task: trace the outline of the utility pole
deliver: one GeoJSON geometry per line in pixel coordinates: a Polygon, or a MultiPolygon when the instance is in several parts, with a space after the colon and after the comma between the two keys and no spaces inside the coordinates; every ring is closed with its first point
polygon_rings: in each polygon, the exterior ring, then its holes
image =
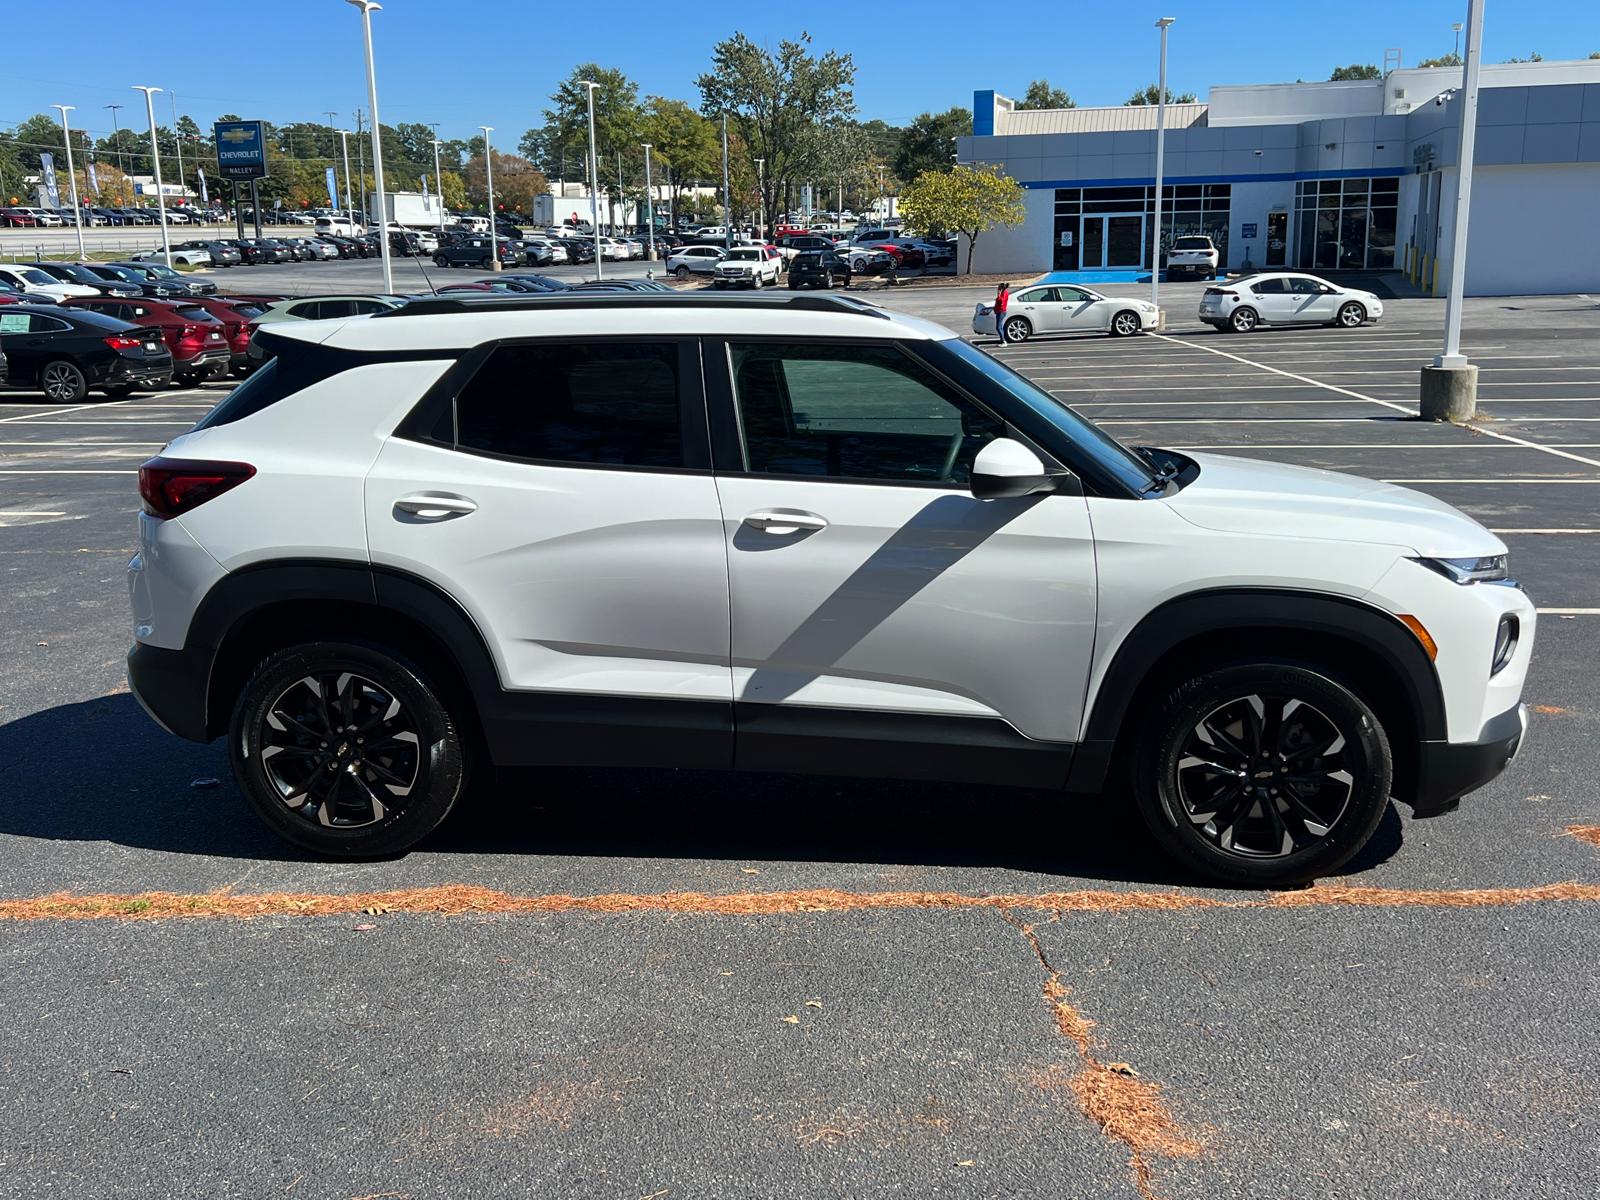
{"type": "Polygon", "coordinates": [[[1155,22],[1160,31],[1160,57],[1158,87],[1158,114],[1155,183],[1155,210],[1154,243],[1152,247],[1152,303],[1156,305],[1159,319],[1159,291],[1163,200],[1165,111],[1167,91],[1166,82],[1168,31],[1175,18],[1162,18],[1155,22]]]}
{"type": "Polygon", "coordinates": [[[653,262],[656,258],[654,231],[654,217],[653,190],[651,176],[651,143],[642,143],[645,153],[645,192],[646,198],[645,213],[648,241],[648,259],[653,262]]]}
{"type": "Polygon", "coordinates": [[[362,215],[363,225],[370,225],[370,216],[367,212],[367,200],[365,178],[365,169],[364,148],[362,140],[362,111],[359,107],[355,112],[357,127],[356,134],[358,142],[358,161],[359,187],[363,194],[363,206],[362,215]]]}

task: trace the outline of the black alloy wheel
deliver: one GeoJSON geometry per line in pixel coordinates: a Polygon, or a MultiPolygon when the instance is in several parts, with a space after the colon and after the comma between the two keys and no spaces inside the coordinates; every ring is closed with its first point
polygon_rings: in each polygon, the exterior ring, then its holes
{"type": "Polygon", "coordinates": [[[1110,333],[1116,337],[1130,337],[1142,331],[1142,323],[1138,314],[1130,310],[1124,310],[1116,313],[1110,324],[1110,333]]]}
{"type": "Polygon", "coordinates": [[[1227,323],[1227,328],[1235,332],[1248,333],[1254,330],[1259,324],[1259,316],[1255,309],[1246,306],[1242,306],[1235,309],[1227,323]]]}
{"type": "Polygon", "coordinates": [[[263,661],[241,693],[233,716],[230,746],[235,778],[252,808],[279,835],[304,848],[341,857],[365,858],[397,853],[421,839],[446,817],[464,788],[466,774],[463,740],[437,690],[416,666],[385,648],[352,642],[316,642],[288,648],[263,661]]]}
{"type": "Polygon", "coordinates": [[[1337,324],[1345,328],[1355,328],[1363,324],[1366,318],[1366,311],[1361,304],[1354,302],[1343,304],[1339,310],[1337,318],[1337,324]]]}
{"type": "Polygon", "coordinates": [[[40,387],[50,401],[57,403],[74,403],[82,400],[89,390],[85,376],[75,363],[65,360],[55,360],[46,364],[40,375],[40,387]]]}
{"type": "Polygon", "coordinates": [[[1134,754],[1133,790],[1142,816],[1155,837],[1177,860],[1217,879],[1246,885],[1287,887],[1334,871],[1365,845],[1387,807],[1393,768],[1388,739],[1376,715],[1356,693],[1317,668],[1287,662],[1256,662],[1217,668],[1172,689],[1144,730],[1134,754]]]}

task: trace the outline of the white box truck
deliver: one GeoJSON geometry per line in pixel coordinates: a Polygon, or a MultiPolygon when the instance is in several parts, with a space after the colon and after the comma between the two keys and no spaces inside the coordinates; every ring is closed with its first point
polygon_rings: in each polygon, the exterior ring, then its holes
{"type": "MultiPolygon", "coordinates": [[[[441,222],[442,206],[440,197],[434,193],[424,197],[420,192],[394,192],[385,194],[386,223],[420,229],[424,228],[437,229],[441,222]]],[[[367,211],[373,223],[377,223],[377,196],[369,193],[367,199],[367,211]]],[[[444,223],[449,226],[452,222],[448,214],[444,214],[444,223]]]]}

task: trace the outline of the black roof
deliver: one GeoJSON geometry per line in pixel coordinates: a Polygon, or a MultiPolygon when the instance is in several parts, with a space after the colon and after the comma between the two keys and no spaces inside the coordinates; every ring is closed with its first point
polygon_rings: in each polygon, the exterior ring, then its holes
{"type": "Polygon", "coordinates": [[[110,317],[87,309],[49,305],[22,304],[5,306],[0,313],[26,312],[65,318],[72,324],[110,332],[118,332],[129,329],[140,328],[137,324],[110,317]]]}

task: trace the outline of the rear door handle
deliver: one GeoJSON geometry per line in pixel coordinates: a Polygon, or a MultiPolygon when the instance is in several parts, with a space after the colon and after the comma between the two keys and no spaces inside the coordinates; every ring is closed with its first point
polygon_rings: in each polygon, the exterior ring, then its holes
{"type": "Polygon", "coordinates": [[[763,510],[751,514],[744,518],[744,523],[764,532],[776,535],[786,535],[800,530],[817,531],[824,529],[828,526],[827,520],[819,515],[799,510],[763,510]]]}
{"type": "Polygon", "coordinates": [[[397,519],[411,521],[434,522],[443,521],[470,514],[478,509],[476,503],[466,497],[443,493],[419,493],[401,497],[394,502],[393,509],[397,519]]]}

